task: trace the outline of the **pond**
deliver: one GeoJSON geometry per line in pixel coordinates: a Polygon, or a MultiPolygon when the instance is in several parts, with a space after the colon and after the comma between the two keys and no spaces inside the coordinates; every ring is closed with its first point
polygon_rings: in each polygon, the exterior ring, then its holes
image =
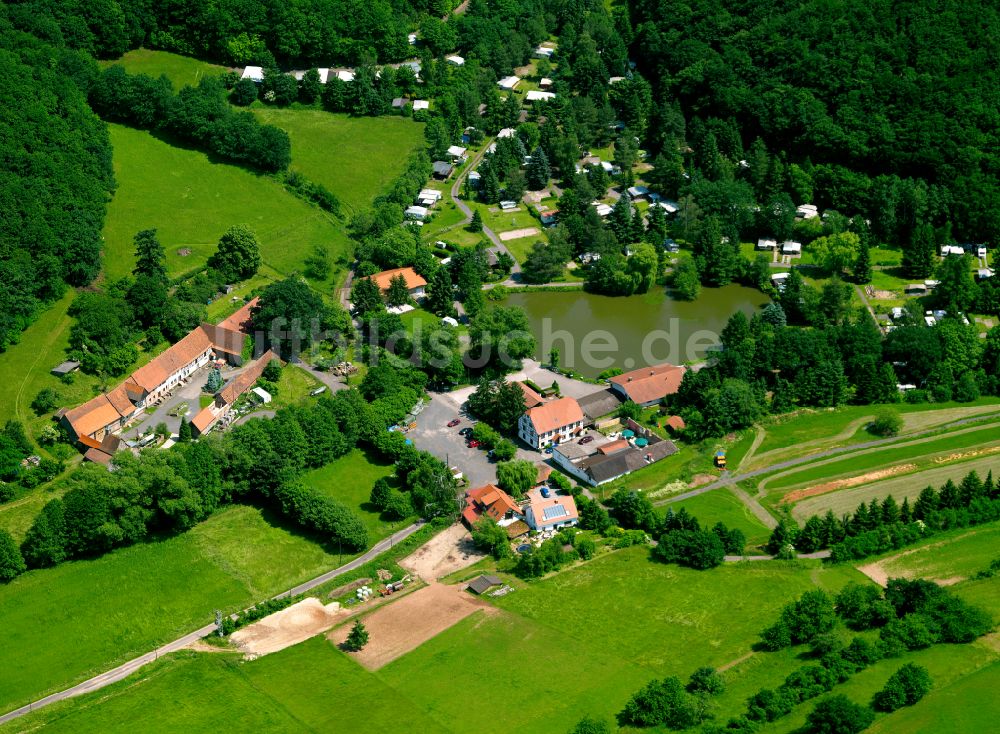
{"type": "Polygon", "coordinates": [[[511,293],[505,301],[506,306],[519,306],[525,310],[537,341],[536,358],[547,364],[549,351],[553,347],[559,350],[561,366],[592,378],[612,366],[627,370],[663,362],[678,364],[699,360],[719,342],[719,334],[733,312],[740,309],[749,316],[768,302],[768,297],[759,291],[736,285],[720,288],[703,288],[698,300],[691,302],[673,300],[661,290],[648,294],[625,297],[610,297],[578,291],[544,291],[511,293]]]}

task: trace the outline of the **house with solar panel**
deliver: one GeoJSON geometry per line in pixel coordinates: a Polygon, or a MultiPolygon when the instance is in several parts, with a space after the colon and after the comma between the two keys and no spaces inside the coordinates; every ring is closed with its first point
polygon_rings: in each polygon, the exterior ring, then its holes
{"type": "Polygon", "coordinates": [[[525,508],[525,521],[530,528],[538,533],[548,530],[556,530],[578,524],[579,517],[575,501],[571,495],[556,495],[543,488],[535,488],[528,493],[528,502],[525,508]]]}

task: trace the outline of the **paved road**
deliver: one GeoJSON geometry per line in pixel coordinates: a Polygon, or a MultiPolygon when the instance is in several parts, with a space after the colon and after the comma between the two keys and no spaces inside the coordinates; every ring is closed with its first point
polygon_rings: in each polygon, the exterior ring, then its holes
{"type": "Polygon", "coordinates": [[[948,429],[996,418],[994,414],[963,419],[912,433],[907,435],[873,440],[850,445],[828,449],[817,453],[788,460],[740,474],[727,474],[717,481],[684,493],[655,502],[654,505],[664,505],[688,499],[725,486],[774,472],[813,462],[841,454],[859,451],[892,443],[904,442],[932,434],[940,433],[948,429]]]}
{"type": "MultiPolygon", "coordinates": [[[[453,201],[466,218],[466,223],[472,220],[472,210],[459,196],[459,192],[462,182],[470,171],[474,170],[476,166],[485,154],[489,146],[495,139],[491,138],[483,142],[483,147],[470,162],[462,174],[456,177],[450,191],[450,195],[453,201]]],[[[520,265],[509,250],[493,231],[484,224],[483,233],[499,251],[505,252],[515,263],[511,270],[512,279],[517,280],[517,276],[521,270],[520,265]]]]}
{"type": "MultiPolygon", "coordinates": [[[[204,637],[213,634],[216,630],[215,623],[204,626],[153,651],[135,658],[111,670],[100,674],[72,687],[45,697],[20,708],[0,716],[0,725],[50,704],[97,690],[126,678],[140,668],[158,659],[159,656],[177,651],[204,637]]],[[[335,578],[340,575],[362,566],[418,530],[424,523],[419,521],[382,540],[361,556],[336,569],[330,571],[276,596],[280,596],[302,594],[335,578]]]]}

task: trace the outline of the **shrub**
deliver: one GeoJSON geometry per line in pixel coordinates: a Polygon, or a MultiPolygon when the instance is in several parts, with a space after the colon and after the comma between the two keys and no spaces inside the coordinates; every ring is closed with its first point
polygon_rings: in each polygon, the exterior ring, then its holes
{"type": "Polygon", "coordinates": [[[725,684],[720,674],[713,667],[700,667],[691,676],[685,690],[691,693],[704,693],[712,696],[722,694],[725,690],[725,684]]]}
{"type": "Polygon", "coordinates": [[[32,410],[38,415],[42,415],[50,412],[56,409],[59,397],[57,392],[51,388],[43,388],[35,397],[31,404],[32,410]]]}
{"type": "Polygon", "coordinates": [[[581,559],[588,560],[594,556],[597,547],[595,541],[591,538],[585,535],[579,534],[574,539],[574,547],[581,559]]]}
{"type": "Polygon", "coordinates": [[[855,734],[867,728],[874,721],[874,713],[868,708],[854,703],[844,695],[836,695],[819,702],[807,718],[808,731],[818,734],[855,734]]]}
{"type": "Polygon", "coordinates": [[[693,568],[703,570],[715,567],[721,564],[725,557],[725,549],[717,534],[709,531],[691,530],[678,530],[663,534],[653,552],[655,557],[667,562],[673,562],[693,568]]]}
{"type": "Polygon", "coordinates": [[[869,432],[879,436],[886,437],[896,436],[903,426],[903,422],[899,412],[891,408],[882,408],[876,413],[873,421],[868,427],[869,432]]]}
{"type": "Polygon", "coordinates": [[[931,679],[927,670],[921,666],[910,663],[901,667],[889,678],[884,688],[873,695],[872,706],[877,710],[887,712],[894,711],[904,706],[911,706],[920,700],[931,688],[931,679]]]}
{"type": "Polygon", "coordinates": [[[697,716],[693,701],[678,678],[672,676],[664,679],[652,681],[633,696],[619,715],[619,724],[644,727],[655,726],[664,726],[674,729],[684,729],[697,723],[697,716]]]}
{"type": "Polygon", "coordinates": [[[0,530],[0,582],[7,582],[15,578],[26,570],[26,564],[19,549],[12,536],[5,530],[0,530]]]}
{"type": "Polygon", "coordinates": [[[805,592],[799,600],[784,607],[777,622],[762,633],[762,642],[767,650],[776,650],[792,644],[799,644],[811,641],[816,635],[831,631],[836,621],[833,601],[827,593],[821,590],[805,592]]]}

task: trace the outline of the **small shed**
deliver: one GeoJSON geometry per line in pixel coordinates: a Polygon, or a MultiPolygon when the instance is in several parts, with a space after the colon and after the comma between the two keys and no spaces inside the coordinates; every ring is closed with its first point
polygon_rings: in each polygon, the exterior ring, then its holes
{"type": "Polygon", "coordinates": [[[526,101],[545,101],[554,99],[556,95],[554,92],[537,90],[529,90],[526,95],[526,101]]]}
{"type": "Polygon", "coordinates": [[[67,360],[58,365],[51,370],[51,374],[55,376],[60,377],[71,373],[79,368],[80,364],[78,361],[67,360]]]}
{"type": "Polygon", "coordinates": [[[271,394],[262,388],[258,387],[254,387],[251,392],[258,397],[263,404],[267,404],[271,402],[272,398],[271,394]]]}
{"type": "Polygon", "coordinates": [[[486,592],[491,588],[502,585],[501,579],[494,575],[482,575],[469,582],[468,589],[474,593],[480,595],[486,592]]]}
{"type": "Polygon", "coordinates": [[[461,66],[465,64],[465,59],[458,55],[451,55],[444,58],[449,63],[456,66],[461,66]]]}
{"type": "Polygon", "coordinates": [[[510,91],[514,90],[521,80],[515,76],[506,76],[498,81],[498,86],[505,90],[510,91]]]}
{"type": "Polygon", "coordinates": [[[258,84],[264,81],[264,75],[263,68],[259,66],[246,66],[242,73],[241,79],[250,79],[258,84]]]}
{"type": "Polygon", "coordinates": [[[423,100],[418,99],[413,101],[412,108],[414,111],[425,110],[429,110],[429,101],[423,100]]]}
{"type": "Polygon", "coordinates": [[[787,255],[799,256],[802,252],[802,244],[794,241],[785,241],[782,245],[782,254],[787,255]]]}
{"type": "Polygon", "coordinates": [[[464,159],[466,155],[467,148],[461,146],[453,145],[447,149],[448,154],[454,159],[464,159]]]}
{"type": "Polygon", "coordinates": [[[433,164],[433,177],[441,179],[447,179],[453,174],[454,167],[451,163],[444,161],[435,161],[433,164]]]}

